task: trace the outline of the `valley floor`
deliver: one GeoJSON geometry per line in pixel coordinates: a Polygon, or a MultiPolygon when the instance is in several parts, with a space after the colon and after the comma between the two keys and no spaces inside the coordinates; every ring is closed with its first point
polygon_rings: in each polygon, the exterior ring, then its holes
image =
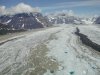
{"type": "Polygon", "coordinates": [[[0,47],[0,75],[100,75],[100,52],[97,51],[92,49],[91,47],[85,45],[81,42],[80,37],[75,34],[77,26],[80,30],[80,32],[88,36],[89,39],[98,44],[100,44],[100,28],[99,26],[91,25],[83,25],[85,26],[79,25],[64,25],[59,27],[49,28],[44,30],[40,30],[35,32],[32,32],[14,37],[13,37],[9,40],[8,41],[6,40],[0,42],[1,43],[0,47]],[[17,39],[14,39],[15,38],[17,39]]]}

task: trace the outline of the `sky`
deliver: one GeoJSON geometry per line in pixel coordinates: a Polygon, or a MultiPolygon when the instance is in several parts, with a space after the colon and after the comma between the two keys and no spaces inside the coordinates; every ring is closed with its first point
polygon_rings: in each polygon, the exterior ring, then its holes
{"type": "MultiPolygon", "coordinates": [[[[47,13],[66,10],[71,10],[75,13],[81,15],[100,15],[100,0],[0,0],[0,13],[1,11],[3,13],[5,9],[7,13],[8,9],[11,9],[10,11],[13,9],[11,8],[13,7],[17,7],[15,8],[13,8],[14,9],[16,9],[18,12],[19,8],[20,8],[21,12],[23,10],[21,10],[20,6],[22,6],[23,9],[25,6],[25,4],[28,5],[33,8],[37,8],[37,6],[40,12],[40,9],[42,13],[47,13]],[[16,6],[18,6],[19,3],[19,7],[16,6]]],[[[17,12],[15,10],[11,12],[17,12]]],[[[29,7],[27,6],[26,6],[27,8],[29,7]]],[[[30,8],[29,8],[30,10],[32,9],[30,8]]]]}

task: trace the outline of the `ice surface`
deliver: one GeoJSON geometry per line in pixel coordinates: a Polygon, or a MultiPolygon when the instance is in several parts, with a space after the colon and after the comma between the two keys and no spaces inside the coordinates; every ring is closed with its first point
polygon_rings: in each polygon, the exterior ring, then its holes
{"type": "MultiPolygon", "coordinates": [[[[100,67],[99,61],[100,63],[100,58],[97,57],[97,58],[92,55],[96,55],[95,56],[97,55],[87,48],[88,47],[82,46],[82,45],[79,41],[78,37],[73,33],[77,30],[74,29],[78,26],[73,27],[75,26],[67,26],[65,27],[64,27],[62,31],[56,34],[56,35],[58,39],[56,41],[55,39],[51,41],[47,44],[49,49],[50,49],[50,53],[49,51],[47,56],[52,56],[57,60],[58,60],[61,65],[61,67],[62,67],[64,68],[59,70],[54,74],[57,75],[99,75],[99,71],[97,69],[93,69],[94,65],[96,67],[94,68],[100,67]],[[86,50],[88,51],[85,51],[86,50]]],[[[88,26],[80,26],[81,27],[80,32],[82,28],[85,32],[85,29],[88,28],[87,32],[88,31],[92,30],[91,29],[89,30],[88,26]],[[83,27],[87,27],[85,28],[83,27]]],[[[51,74],[48,70],[46,74],[43,75],[54,75],[52,74],[51,74]]],[[[100,38],[96,38],[96,40],[99,40],[100,38]]],[[[92,29],[93,31],[96,29],[92,29]]],[[[92,31],[91,34],[93,34],[92,31]]]]}
{"type": "MultiPolygon", "coordinates": [[[[35,32],[29,33],[28,34],[15,37],[10,38],[10,39],[17,38],[19,39],[17,39],[9,41],[4,44],[0,46],[0,75],[20,75],[22,74],[14,74],[14,73],[22,71],[22,68],[24,71],[22,75],[25,75],[25,73],[28,71],[26,70],[32,71],[36,69],[35,68],[30,66],[27,62],[28,58],[30,54],[30,50],[31,48],[35,48],[38,44],[43,43],[45,43],[49,51],[48,51],[46,56],[49,57],[51,57],[56,60],[52,60],[52,61],[56,61],[59,63],[58,68],[58,69],[53,71],[49,69],[47,69],[46,73],[43,74],[46,75],[100,75],[100,57],[99,53],[96,52],[90,48],[82,44],[81,41],[78,36],[74,34],[76,30],[76,26],[77,27],[80,29],[80,33],[81,32],[88,36],[89,38],[98,43],[100,43],[99,33],[100,29],[99,30],[98,26],[94,26],[90,25],[91,26],[83,25],[85,26],[79,25],[66,25],[62,24],[64,25],[59,25],[59,27],[56,27],[43,30],[35,32]],[[23,66],[24,66],[27,65],[27,70],[23,66]],[[51,34],[53,38],[49,38],[51,37],[51,34]],[[20,36],[22,38],[19,38],[20,36]]],[[[4,41],[6,41],[5,39],[4,41]]]]}
{"type": "Polygon", "coordinates": [[[27,64],[26,59],[28,58],[30,51],[31,48],[33,48],[38,44],[48,39],[51,34],[56,32],[60,30],[61,28],[59,27],[57,28],[53,28],[41,31],[31,33],[31,34],[24,35],[24,37],[22,37],[22,38],[11,41],[8,42],[0,46],[0,72],[1,72],[6,68],[9,66],[11,68],[11,73],[8,73],[7,74],[7,75],[11,75],[12,72],[13,73],[15,70],[16,72],[18,68],[22,67],[22,66],[27,64]],[[16,66],[18,67],[15,67],[16,66]]]}

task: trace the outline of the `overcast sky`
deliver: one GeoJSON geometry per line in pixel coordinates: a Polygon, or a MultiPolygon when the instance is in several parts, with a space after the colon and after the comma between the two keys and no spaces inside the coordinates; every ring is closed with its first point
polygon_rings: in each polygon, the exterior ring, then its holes
{"type": "Polygon", "coordinates": [[[100,15],[100,0],[0,0],[0,8],[1,6],[0,12],[2,8],[2,7],[6,9],[8,9],[18,5],[18,4],[23,3],[29,5],[34,8],[34,7],[38,7],[42,10],[40,11],[44,13],[47,12],[62,11],[63,10],[71,10],[75,12],[77,14],[83,15],[82,14],[88,15],[92,15],[96,14],[100,15]]]}

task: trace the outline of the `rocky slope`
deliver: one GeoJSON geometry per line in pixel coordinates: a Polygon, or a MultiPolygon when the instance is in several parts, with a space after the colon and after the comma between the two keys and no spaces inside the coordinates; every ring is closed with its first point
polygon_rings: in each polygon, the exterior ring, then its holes
{"type": "Polygon", "coordinates": [[[41,13],[17,13],[19,14],[11,15],[6,15],[0,16],[0,23],[5,24],[3,25],[7,25],[9,30],[14,30],[27,29],[41,28],[47,27],[51,25],[49,21],[43,16],[42,15],[41,13]]]}
{"type": "Polygon", "coordinates": [[[100,17],[97,17],[94,23],[96,24],[100,24],[100,17]]]}

